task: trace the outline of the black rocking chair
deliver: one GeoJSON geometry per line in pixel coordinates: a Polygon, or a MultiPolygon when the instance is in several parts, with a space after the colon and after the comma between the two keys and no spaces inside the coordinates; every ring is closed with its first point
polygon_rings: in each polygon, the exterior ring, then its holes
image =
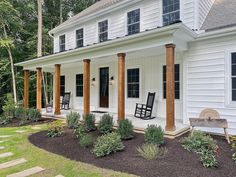
{"type": "Polygon", "coordinates": [[[69,106],[70,102],[70,97],[71,93],[69,92],[65,92],[61,102],[61,109],[68,110],[71,108],[69,106]]]}
{"type": "Polygon", "coordinates": [[[156,117],[152,117],[153,105],[154,105],[155,95],[157,93],[153,92],[155,93],[150,93],[149,91],[148,95],[147,102],[146,104],[142,104],[136,103],[136,107],[134,117],[135,117],[139,118],[144,119],[146,120],[155,118],[156,117]]]}

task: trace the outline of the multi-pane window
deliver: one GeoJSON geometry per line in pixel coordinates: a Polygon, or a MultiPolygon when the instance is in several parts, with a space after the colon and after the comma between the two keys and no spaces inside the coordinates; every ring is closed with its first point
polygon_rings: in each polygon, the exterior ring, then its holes
{"type": "Polygon", "coordinates": [[[65,35],[63,35],[59,37],[59,42],[60,52],[65,51],[65,35]]]}
{"type": "Polygon", "coordinates": [[[128,35],[130,35],[135,34],[140,32],[140,9],[135,9],[137,10],[134,10],[130,12],[129,11],[127,15],[128,21],[127,27],[128,29],[128,35]]]}
{"type": "Polygon", "coordinates": [[[77,74],[76,77],[76,96],[79,97],[83,97],[83,74],[77,74]]]}
{"type": "Polygon", "coordinates": [[[84,45],[84,41],[83,43],[84,39],[83,40],[84,36],[84,32],[83,27],[82,29],[76,30],[76,44],[77,48],[85,46],[84,45]]]}
{"type": "Polygon", "coordinates": [[[232,85],[231,83],[232,87],[232,101],[236,101],[236,53],[232,53],[231,56],[231,75],[232,85]]]}
{"type": "Polygon", "coordinates": [[[99,22],[98,24],[99,32],[98,30],[99,34],[99,42],[103,42],[108,40],[108,20],[104,20],[106,21],[99,22]]]}
{"type": "Polygon", "coordinates": [[[164,25],[169,25],[177,21],[179,21],[180,17],[180,1],[178,0],[163,0],[163,25],[166,26],[164,25]]]}
{"type": "MultiPolygon", "coordinates": [[[[175,64],[175,99],[180,99],[180,66],[179,64],[175,64]]],[[[166,66],[163,66],[163,98],[166,99],[166,66]]]]}
{"type": "Polygon", "coordinates": [[[65,76],[60,76],[60,96],[64,96],[65,92],[65,76]]]}
{"type": "Polygon", "coordinates": [[[128,69],[127,72],[127,86],[128,98],[139,98],[139,94],[140,90],[139,91],[140,87],[139,89],[140,79],[139,77],[140,73],[139,68],[134,68],[136,69],[128,69]]]}

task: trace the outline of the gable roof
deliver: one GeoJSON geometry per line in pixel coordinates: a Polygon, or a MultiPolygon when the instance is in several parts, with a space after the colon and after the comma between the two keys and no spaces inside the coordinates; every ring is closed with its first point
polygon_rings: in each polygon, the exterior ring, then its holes
{"type": "Polygon", "coordinates": [[[215,1],[212,7],[203,24],[201,28],[203,30],[209,31],[228,27],[235,26],[236,24],[236,0],[215,0],[215,1]]]}
{"type": "Polygon", "coordinates": [[[118,3],[123,1],[125,0],[99,0],[99,1],[95,3],[79,13],[67,20],[52,30],[50,31],[54,31],[55,29],[62,28],[68,25],[69,24],[74,23],[72,22],[77,21],[84,17],[88,16],[94,13],[102,10],[118,3]]]}

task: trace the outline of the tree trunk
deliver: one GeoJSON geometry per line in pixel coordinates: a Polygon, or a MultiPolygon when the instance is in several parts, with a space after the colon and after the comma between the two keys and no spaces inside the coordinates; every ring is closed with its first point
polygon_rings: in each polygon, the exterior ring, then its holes
{"type": "MultiPolygon", "coordinates": [[[[9,56],[11,66],[12,80],[13,92],[14,102],[17,103],[17,98],[16,83],[15,76],[14,67],[14,63],[10,47],[6,49],[8,50],[7,51],[9,56]]],[[[3,25],[4,33],[5,38],[7,39],[8,37],[5,25],[3,25]]]]}
{"type": "Polygon", "coordinates": [[[37,0],[38,6],[38,37],[37,52],[37,57],[41,57],[42,55],[42,0],[37,0]]]}
{"type": "Polygon", "coordinates": [[[63,13],[62,0],[60,0],[60,25],[63,21],[63,13]]]}

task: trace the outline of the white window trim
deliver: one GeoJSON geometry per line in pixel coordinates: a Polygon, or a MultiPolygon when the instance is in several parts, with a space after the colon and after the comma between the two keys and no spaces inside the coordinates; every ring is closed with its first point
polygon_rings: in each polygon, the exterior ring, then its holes
{"type": "Polygon", "coordinates": [[[134,11],[134,10],[138,10],[139,8],[140,12],[140,23],[139,21],[140,27],[140,31],[141,33],[144,29],[143,28],[142,19],[143,11],[141,7],[136,7],[138,6],[131,8],[127,10],[126,9],[125,16],[125,26],[124,24],[125,28],[125,35],[128,35],[128,13],[134,11]]]}
{"type": "Polygon", "coordinates": [[[66,39],[67,37],[65,33],[58,36],[59,42],[58,40],[59,47],[59,52],[64,52],[60,50],[61,49],[60,38],[61,36],[65,36],[65,50],[64,51],[68,50],[67,49],[66,46],[67,48],[66,43],[67,40],[66,39]]]}
{"type": "Polygon", "coordinates": [[[160,2],[161,6],[160,5],[161,9],[161,23],[163,27],[164,25],[163,16],[165,15],[179,11],[179,15],[180,19],[179,20],[183,19],[182,18],[182,10],[183,12],[182,8],[183,9],[182,5],[181,0],[179,0],[179,10],[177,10],[170,12],[164,14],[163,7],[163,0],[161,0],[161,4],[160,2]]]}
{"type": "Polygon", "coordinates": [[[228,107],[235,108],[236,106],[236,101],[232,101],[232,79],[231,72],[232,74],[231,61],[231,55],[232,53],[236,53],[236,49],[232,49],[234,50],[227,50],[225,53],[225,101],[226,99],[225,104],[225,106],[228,107]]]}
{"type": "MultiPolygon", "coordinates": [[[[85,96],[77,96],[77,86],[80,86],[78,85],[77,85],[76,80],[76,76],[79,75],[83,75],[83,73],[77,73],[75,76],[75,97],[78,98],[83,98],[85,96]]],[[[83,84],[84,86],[84,81],[83,84]]]]}
{"type": "MultiPolygon", "coordinates": [[[[107,18],[97,21],[97,42],[100,43],[100,37],[99,37],[101,33],[102,34],[101,32],[100,34],[99,28],[99,23],[102,22],[107,21],[108,28],[107,31],[108,38],[107,41],[108,41],[110,37],[110,22],[109,18],[107,18]]],[[[105,42],[106,42],[106,41],[102,41],[105,42]]],[[[105,33],[104,31],[103,33],[105,33]]]]}
{"type": "MultiPolygon", "coordinates": [[[[78,41],[77,37],[77,33],[76,32],[79,30],[83,29],[83,39],[82,37],[83,41],[83,46],[82,47],[86,46],[85,45],[85,28],[83,27],[79,28],[78,28],[75,30],[75,48],[77,48],[77,39],[78,41]]],[[[80,48],[81,48],[81,47],[80,46],[80,48]]]]}

